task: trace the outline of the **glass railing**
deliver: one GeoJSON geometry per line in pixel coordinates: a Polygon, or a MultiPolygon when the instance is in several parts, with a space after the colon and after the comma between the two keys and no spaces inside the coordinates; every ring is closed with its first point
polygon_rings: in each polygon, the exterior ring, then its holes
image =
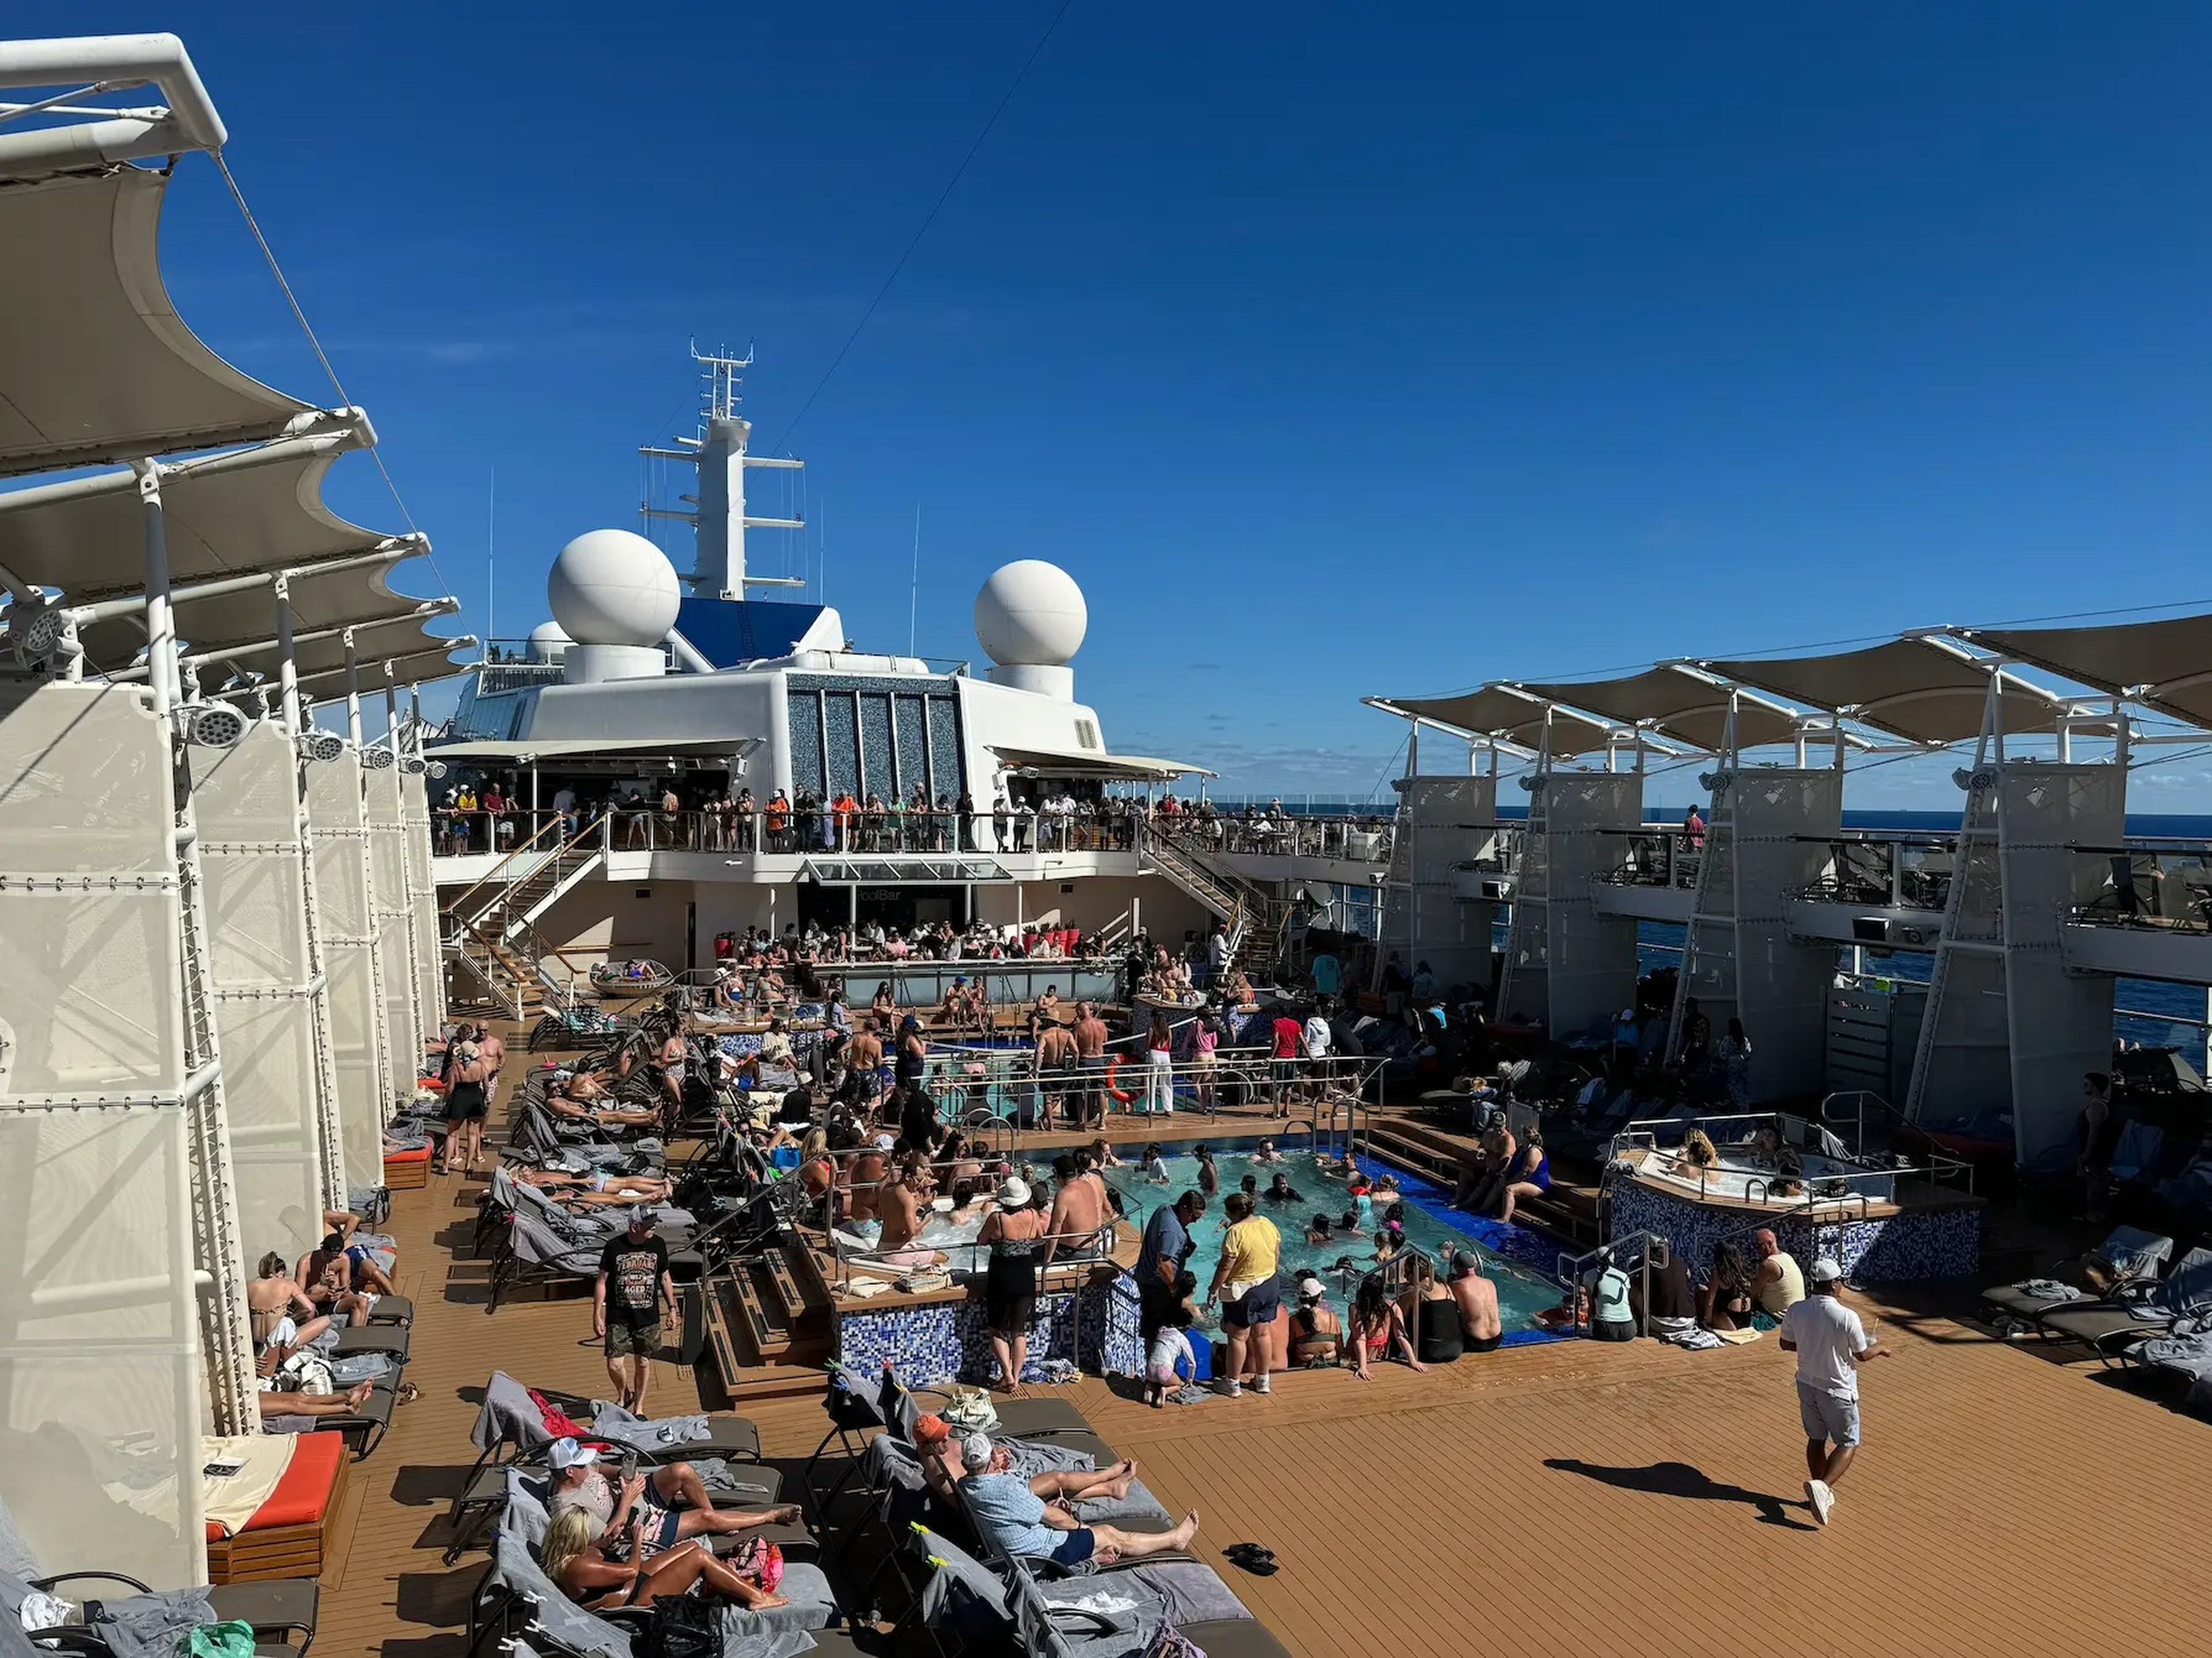
{"type": "Polygon", "coordinates": [[[1820,878],[1792,894],[1797,898],[1876,908],[1911,908],[1942,911],[1947,906],[1956,860],[1957,840],[1952,835],[1883,837],[1841,836],[1826,841],[1829,863],[1820,878]]]}
{"type": "Polygon", "coordinates": [[[2075,920],[2098,924],[2212,933],[2212,843],[2178,841],[2131,841],[2126,847],[2076,847],[2075,920]]]}
{"type": "Polygon", "coordinates": [[[1612,832],[1620,847],[1619,861],[1605,878],[1613,884],[1663,889],[1693,890],[1697,887],[1706,835],[1701,831],[1694,833],[1679,829],[1643,829],[1612,832]]]}
{"type": "Polygon", "coordinates": [[[1385,819],[1279,815],[1250,817],[1179,813],[1153,815],[1147,825],[1148,832],[1164,836],[1172,843],[1199,853],[1318,858],[1384,864],[1389,857],[1389,824],[1385,819]]]}

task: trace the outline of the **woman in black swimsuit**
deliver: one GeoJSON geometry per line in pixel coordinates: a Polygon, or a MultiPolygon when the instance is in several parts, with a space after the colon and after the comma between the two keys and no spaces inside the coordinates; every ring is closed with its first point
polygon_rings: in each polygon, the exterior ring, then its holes
{"type": "Polygon", "coordinates": [[[998,1211],[984,1218],[977,1241],[989,1248],[985,1280],[986,1321],[1000,1372],[1000,1388],[1010,1394],[1018,1394],[1037,1291],[1037,1270],[1044,1237],[1050,1224],[1048,1214],[1029,1206],[1032,1195],[1027,1184],[1018,1177],[1009,1177],[997,1189],[998,1211]]]}

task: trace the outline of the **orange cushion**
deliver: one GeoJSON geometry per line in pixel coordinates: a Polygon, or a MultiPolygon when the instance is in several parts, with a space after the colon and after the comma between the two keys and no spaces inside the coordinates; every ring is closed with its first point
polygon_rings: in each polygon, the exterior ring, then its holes
{"type": "Polygon", "coordinates": [[[426,1146],[417,1149],[386,1152],[383,1160],[386,1163],[426,1163],[432,1157],[432,1148],[426,1146]]]}
{"type": "MultiPolygon", "coordinates": [[[[324,1518],[347,1451],[343,1434],[325,1430],[295,1435],[294,1452],[276,1486],[248,1521],[246,1531],[305,1524],[319,1524],[324,1518]]],[[[227,1533],[221,1526],[211,1523],[206,1527],[209,1541],[222,1541],[227,1533]]]]}

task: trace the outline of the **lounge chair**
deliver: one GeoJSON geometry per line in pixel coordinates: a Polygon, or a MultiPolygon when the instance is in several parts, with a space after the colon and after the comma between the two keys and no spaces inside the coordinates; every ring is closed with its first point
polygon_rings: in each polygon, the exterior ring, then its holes
{"type": "MultiPolygon", "coordinates": [[[[997,1433],[1017,1438],[1060,1437],[1069,1436],[1096,1436],[1089,1422],[1072,1403],[1056,1398],[993,1398],[992,1403],[998,1418],[997,1433]]],[[[909,1388],[898,1379],[891,1365],[884,1364],[878,1388],[878,1404],[884,1424],[911,1442],[915,1423],[925,1409],[915,1401],[922,1395],[951,1401],[951,1393],[936,1388],[909,1388]]]]}
{"type": "MultiPolygon", "coordinates": [[[[447,1517],[452,1538],[444,1555],[447,1565],[456,1561],[507,1500],[507,1487],[502,1471],[510,1465],[538,1465],[556,1438],[530,1388],[505,1371],[495,1371],[489,1379],[471,1440],[481,1455],[454,1498],[447,1517]]],[[[635,1442],[641,1465],[651,1468],[670,1461],[702,1461],[712,1458],[738,1465],[729,1501],[748,1506],[771,1504],[782,1500],[781,1471],[761,1463],[758,1427],[743,1417],[710,1416],[654,1419],[649,1427],[678,1430],[691,1436],[661,1438],[659,1434],[624,1436],[623,1443],[635,1442]]],[[[580,1423],[587,1423],[613,1407],[542,1389],[547,1401],[580,1423]]]]}
{"type": "Polygon", "coordinates": [[[2198,1318],[2179,1321],[2166,1333],[2141,1340],[2124,1351],[2125,1362],[2158,1373],[2183,1387],[2183,1403],[2199,1410],[2212,1403],[2212,1319],[2198,1318]]]}
{"type": "Polygon", "coordinates": [[[258,1652],[303,1658],[315,1636],[319,1607],[319,1588],[312,1579],[285,1579],[158,1593],[136,1579],[108,1570],[82,1570],[44,1576],[3,1499],[0,1497],[0,1627],[21,1632],[22,1606],[30,1593],[61,1593],[66,1600],[87,1601],[75,1586],[94,1582],[118,1586],[129,1594],[99,1595],[99,1620],[29,1632],[30,1639],[85,1655],[111,1653],[120,1644],[134,1654],[143,1646],[111,1639],[118,1620],[129,1629],[185,1630],[204,1622],[244,1622],[252,1628],[258,1652]]]}
{"type": "MultiPolygon", "coordinates": [[[[501,1529],[495,1538],[493,1565],[471,1599],[469,1652],[477,1652],[489,1636],[514,1637],[592,1658],[632,1658],[632,1633],[649,1621],[649,1609],[620,1608],[592,1612],[578,1606],[544,1573],[521,1535],[501,1529]]],[[[721,1612],[726,1655],[732,1658],[750,1658],[769,1650],[750,1639],[766,1634],[825,1630],[843,1619],[828,1580],[818,1567],[808,1562],[787,1562],[779,1592],[788,1604],[762,1612],[727,1607],[721,1612]]],[[[794,1645],[779,1649],[794,1654],[806,1649],[794,1645]]]]}
{"type": "Polygon", "coordinates": [[[2179,1321],[2212,1312],[2212,1249],[2199,1248],[2181,1258],[2164,1279],[2141,1286],[2138,1291],[2104,1300],[2064,1305],[2044,1314],[2037,1321],[2037,1330],[2050,1338],[2087,1346],[2106,1363],[2124,1363],[2127,1351],[2146,1338],[2170,1333],[2179,1321]]]}
{"type": "Polygon", "coordinates": [[[1985,1291],[1981,1300],[1997,1317],[2031,1321],[2056,1308],[2099,1297],[2068,1280],[2080,1280],[2094,1263],[2111,1277],[2114,1287],[2152,1281],[2171,1254],[2174,1241],[2129,1226],[2116,1229],[2097,1249],[2056,1264],[2049,1275],[1985,1291]]]}

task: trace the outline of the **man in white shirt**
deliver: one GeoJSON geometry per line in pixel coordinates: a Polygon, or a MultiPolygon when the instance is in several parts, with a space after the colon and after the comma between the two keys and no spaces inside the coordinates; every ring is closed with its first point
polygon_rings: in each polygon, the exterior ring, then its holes
{"type": "Polygon", "coordinates": [[[1871,1342],[1858,1315],[1836,1298],[1843,1272],[1836,1260],[1824,1256],[1813,1263],[1807,1297],[1789,1309],[1779,1327],[1780,1347],[1797,1354],[1796,1373],[1809,1478],[1804,1485],[1808,1500],[1820,1525],[1826,1526],[1834,1505],[1833,1487],[1851,1466],[1860,1439],[1856,1366],[1888,1353],[1871,1342]]]}

